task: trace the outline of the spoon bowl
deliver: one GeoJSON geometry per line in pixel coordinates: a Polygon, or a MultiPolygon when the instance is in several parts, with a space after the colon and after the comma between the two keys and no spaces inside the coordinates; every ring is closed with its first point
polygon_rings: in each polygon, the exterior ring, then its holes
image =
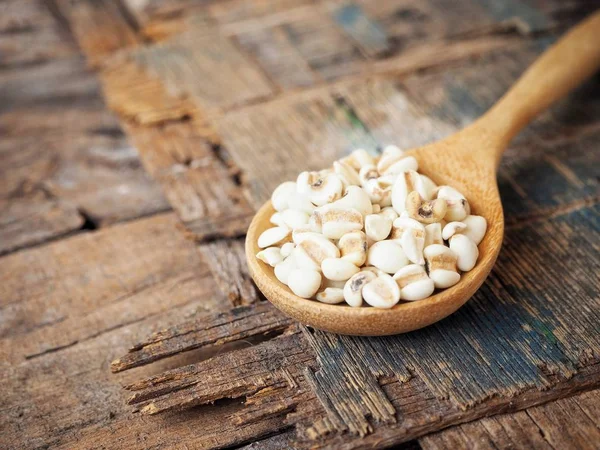
{"type": "MultiPolygon", "coordinates": [[[[451,165],[445,164],[441,155],[451,156],[453,146],[446,147],[446,140],[409,152],[419,161],[419,172],[428,176],[439,185],[446,184],[455,187],[467,197],[474,213],[483,216],[488,222],[487,234],[479,245],[479,256],[477,264],[471,271],[462,274],[460,282],[452,287],[438,292],[424,300],[412,302],[402,301],[390,309],[381,309],[370,307],[355,308],[344,304],[332,305],[298,297],[275,277],[273,268],[256,258],[256,254],[260,249],[257,244],[258,236],[273,225],[268,221],[275,211],[270,201],[266,202],[257,213],[251,223],[246,238],[246,255],[251,276],[268,300],[285,313],[303,323],[319,329],[340,334],[374,336],[392,335],[419,329],[441,320],[461,307],[478,289],[491,271],[501,248],[504,224],[502,208],[495,180],[494,168],[490,168],[485,174],[478,170],[483,168],[476,164],[469,168],[461,166],[461,171],[454,173],[451,165]],[[465,183],[474,172],[466,172],[467,168],[476,172],[480,178],[480,183],[465,183]],[[439,166],[431,163],[441,159],[439,166]]],[[[454,161],[460,161],[454,156],[454,161]]]]}
{"type": "Polygon", "coordinates": [[[390,309],[367,307],[354,308],[344,304],[332,305],[298,297],[275,277],[273,268],[255,258],[259,250],[257,242],[261,233],[273,225],[268,221],[275,211],[269,200],[259,210],[252,221],[247,233],[245,250],[250,274],[267,299],[285,313],[303,323],[319,329],[340,334],[372,336],[392,335],[412,331],[439,321],[454,312],[470,299],[487,278],[500,252],[504,228],[502,206],[496,182],[496,172],[502,153],[514,135],[537,115],[593,74],[600,66],[600,42],[596,37],[596,30],[600,29],[600,13],[595,13],[571,31],[537,60],[495,106],[473,124],[453,135],[438,142],[406,152],[417,159],[420,173],[429,176],[437,185],[449,185],[463,193],[471,205],[472,213],[484,217],[488,225],[487,232],[478,247],[479,257],[476,266],[470,271],[462,274],[459,282],[450,288],[436,292],[429,298],[413,302],[402,301],[390,309]]]}

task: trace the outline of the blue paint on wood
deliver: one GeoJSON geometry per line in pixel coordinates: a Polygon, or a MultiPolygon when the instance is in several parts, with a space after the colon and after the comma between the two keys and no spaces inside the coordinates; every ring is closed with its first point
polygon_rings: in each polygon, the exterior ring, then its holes
{"type": "Polygon", "coordinates": [[[359,43],[364,50],[371,56],[377,55],[387,51],[389,49],[388,42],[388,38],[384,29],[380,24],[367,16],[364,12],[361,7],[353,3],[349,3],[340,7],[333,12],[333,18],[344,30],[348,34],[359,43]]]}
{"type": "MultiPolygon", "coordinates": [[[[456,313],[442,321],[427,328],[399,336],[366,338],[341,336],[315,331],[308,339],[318,355],[321,367],[315,378],[322,387],[335,385],[349,388],[368,382],[368,371],[373,377],[395,375],[402,380],[413,374],[421,378],[436,396],[451,398],[464,408],[495,395],[511,395],[531,387],[544,388],[550,385],[547,373],[557,373],[569,378],[576,370],[584,355],[600,357],[600,260],[594,256],[600,239],[600,205],[589,208],[516,230],[507,230],[503,251],[490,277],[472,299],[456,313]],[[566,233],[569,237],[564,241],[556,237],[566,233]],[[353,368],[352,374],[347,375],[349,366],[353,368]],[[362,377],[359,384],[355,377],[362,377]]],[[[317,395],[330,405],[339,405],[349,398],[362,398],[363,393],[339,393],[321,389],[317,395]]],[[[367,406],[357,406],[355,412],[373,414],[367,406]]]]}

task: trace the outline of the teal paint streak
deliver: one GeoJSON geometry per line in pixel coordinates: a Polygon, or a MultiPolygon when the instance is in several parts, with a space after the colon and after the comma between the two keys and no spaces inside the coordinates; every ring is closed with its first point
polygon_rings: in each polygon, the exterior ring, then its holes
{"type": "Polygon", "coordinates": [[[557,345],[558,341],[551,330],[550,330],[546,324],[539,320],[534,320],[532,323],[534,329],[544,336],[549,343],[553,345],[557,345]]]}
{"type": "MultiPolygon", "coordinates": [[[[350,148],[346,149],[346,153],[349,153],[354,150],[360,148],[367,150],[370,154],[379,155],[381,145],[373,135],[366,124],[360,119],[350,104],[342,97],[338,97],[335,101],[338,111],[341,110],[345,119],[351,127],[342,129],[345,137],[351,144],[350,148]]],[[[333,114],[330,118],[330,122],[334,120],[333,114]]]]}

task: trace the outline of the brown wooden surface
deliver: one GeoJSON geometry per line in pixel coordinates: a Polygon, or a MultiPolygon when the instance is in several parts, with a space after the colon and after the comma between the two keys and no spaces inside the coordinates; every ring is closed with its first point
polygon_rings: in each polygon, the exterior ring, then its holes
{"type": "Polygon", "coordinates": [[[474,120],[501,95],[532,60],[571,25],[598,7],[596,1],[459,1],[191,0],[30,0],[0,0],[0,302],[0,448],[382,448],[394,446],[406,449],[599,448],[600,327],[599,199],[600,86],[596,77],[529,126],[507,150],[498,177],[506,220],[505,243],[489,280],[466,306],[439,324],[408,335],[385,338],[349,338],[314,331],[291,321],[265,302],[250,280],[244,263],[242,238],[252,215],[279,182],[294,177],[300,169],[319,168],[359,146],[376,150],[391,142],[409,148],[444,137],[474,120]]]}

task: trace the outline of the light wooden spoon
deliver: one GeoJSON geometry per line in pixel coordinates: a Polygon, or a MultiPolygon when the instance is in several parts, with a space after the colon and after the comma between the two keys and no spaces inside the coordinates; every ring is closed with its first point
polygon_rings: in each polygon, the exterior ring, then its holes
{"type": "Polygon", "coordinates": [[[246,255],[250,273],[259,288],[276,307],[302,323],[330,332],[352,335],[391,335],[415,330],[437,322],[457,310],[476,292],[491,271],[501,248],[504,226],[502,206],[496,182],[496,171],[502,153],[511,139],[537,115],[593,74],[600,66],[600,12],[596,12],[573,29],[538,59],[503,97],[481,118],[465,129],[441,141],[410,151],[419,161],[419,171],[433,179],[437,184],[453,186],[463,193],[471,204],[473,213],[485,217],[488,224],[487,234],[479,246],[480,256],[474,269],[464,274],[458,284],[421,301],[401,302],[391,309],[378,309],[371,307],[354,308],[346,305],[330,305],[298,297],[275,278],[273,268],[256,259],[258,235],[271,226],[269,219],[274,212],[270,201],[264,204],[253,219],[246,237],[246,255]]]}

